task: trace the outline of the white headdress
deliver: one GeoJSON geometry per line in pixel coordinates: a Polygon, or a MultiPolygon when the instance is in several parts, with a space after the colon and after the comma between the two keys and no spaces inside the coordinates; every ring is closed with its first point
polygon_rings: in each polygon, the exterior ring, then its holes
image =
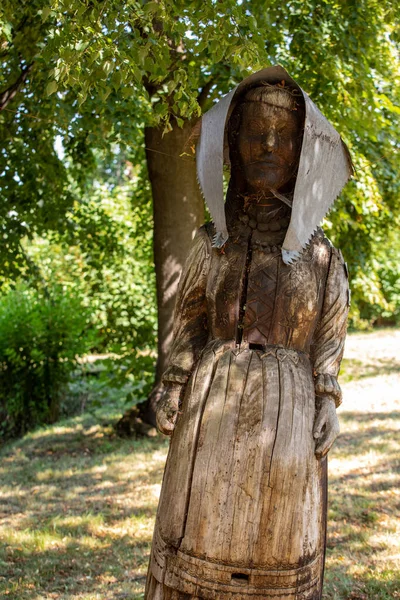
{"type": "Polygon", "coordinates": [[[353,173],[353,168],[348,151],[339,134],[318,109],[308,96],[281,66],[274,66],[262,70],[246,78],[203,115],[201,123],[201,133],[196,152],[197,171],[200,187],[213,219],[216,230],[215,246],[220,247],[229,239],[225,216],[223,182],[224,149],[227,145],[227,122],[236,105],[247,89],[265,82],[273,85],[283,81],[300,92],[305,102],[305,118],[303,139],[294,193],[290,223],[282,247],[282,256],[285,263],[290,264],[297,260],[317,228],[330,209],[338,195],[353,173]]]}

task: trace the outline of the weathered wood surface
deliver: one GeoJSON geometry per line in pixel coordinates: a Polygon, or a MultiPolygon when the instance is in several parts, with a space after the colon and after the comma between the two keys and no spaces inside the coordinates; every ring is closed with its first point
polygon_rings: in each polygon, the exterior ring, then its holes
{"type": "MultiPolygon", "coordinates": [[[[320,590],[324,547],[324,506],[323,467],[315,455],[315,443],[312,435],[315,412],[314,380],[309,355],[312,337],[309,333],[311,317],[320,346],[313,348],[314,363],[328,360],[331,367],[341,359],[343,322],[347,308],[347,279],[341,258],[319,234],[297,269],[290,268],[290,282],[287,281],[287,268],[281,263],[279,276],[272,279],[278,287],[273,296],[280,298],[279,290],[285,294],[284,301],[270,307],[270,339],[261,338],[263,349],[254,349],[245,338],[238,348],[235,340],[209,339],[187,384],[181,412],[172,439],[164,480],[157,521],[157,535],[164,541],[160,548],[153,548],[154,575],[167,586],[198,597],[229,598],[234,586],[246,586],[246,594],[253,597],[259,588],[259,597],[286,598],[317,598],[320,590]],[[295,287],[296,271],[301,281],[306,270],[309,293],[298,294],[295,287]],[[291,322],[294,330],[291,334],[282,324],[288,315],[298,319],[291,322]],[[280,579],[281,591],[274,583],[274,571],[282,572],[280,579]],[[191,558],[202,560],[194,569],[191,558]]],[[[211,285],[206,304],[209,310],[219,302],[219,291],[224,289],[223,277],[229,277],[229,269],[219,267],[230,255],[228,247],[224,255],[211,251],[203,253],[209,269],[211,285]]],[[[248,285],[253,289],[260,272],[267,278],[270,271],[277,274],[276,262],[281,260],[279,253],[263,254],[256,248],[253,252],[257,269],[251,268],[248,285]]],[[[208,321],[220,330],[219,312],[208,321]]],[[[231,299],[235,307],[241,291],[237,288],[231,299]]],[[[267,317],[264,313],[262,335],[267,332],[267,317]]],[[[208,233],[202,232],[203,243],[209,247],[208,233]]],[[[249,327],[253,340],[256,332],[249,327]]]]}
{"type": "MultiPolygon", "coordinates": [[[[164,380],[168,390],[158,410],[159,427],[173,431],[157,516],[146,596],[148,600],[203,598],[223,600],[238,599],[317,600],[321,597],[325,542],[326,504],[326,460],[322,459],[336,435],[335,404],[340,403],[340,389],[336,380],[343,351],[348,305],[348,281],[342,257],[318,230],[296,265],[285,265],[280,250],[290,216],[290,208],[269,196],[268,202],[248,201],[241,191],[246,181],[236,177],[229,190],[227,207],[229,239],[222,250],[210,247],[214,231],[211,225],[199,229],[182,276],[175,318],[175,338],[164,380]],[[320,441],[315,442],[317,412],[323,430],[320,441]],[[182,406],[176,406],[176,389],[182,390],[182,406]]],[[[268,126],[276,129],[285,120],[274,115],[268,126]]],[[[292,175],[292,165],[285,170],[280,161],[281,179],[292,175]]],[[[246,178],[263,181],[258,169],[246,178]]],[[[244,144],[245,152],[253,153],[254,145],[244,144]]],[[[293,145],[286,159],[295,154],[293,145]]],[[[294,131],[293,118],[290,125],[291,136],[294,131]]],[[[268,180],[268,165],[264,174],[268,180]]]]}

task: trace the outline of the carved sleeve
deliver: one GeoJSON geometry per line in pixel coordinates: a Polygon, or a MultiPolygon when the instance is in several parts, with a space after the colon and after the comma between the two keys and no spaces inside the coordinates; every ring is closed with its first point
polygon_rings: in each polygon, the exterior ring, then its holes
{"type": "Polygon", "coordinates": [[[211,244],[205,226],[198,230],[192,243],[191,249],[182,272],[179,284],[174,316],[173,340],[167,369],[162,377],[163,383],[173,383],[184,384],[188,379],[199,355],[207,341],[208,335],[206,304],[206,286],[210,260],[211,244]]]}
{"type": "Polygon", "coordinates": [[[335,400],[336,406],[340,406],[342,399],[342,393],[337,378],[344,350],[350,294],[348,283],[347,268],[340,251],[332,248],[329,268],[321,317],[314,337],[311,352],[315,382],[315,390],[317,395],[329,395],[335,400]]]}

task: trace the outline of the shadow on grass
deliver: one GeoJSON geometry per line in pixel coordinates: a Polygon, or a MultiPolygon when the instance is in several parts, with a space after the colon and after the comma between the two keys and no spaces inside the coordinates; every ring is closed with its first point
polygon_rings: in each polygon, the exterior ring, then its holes
{"type": "Polygon", "coordinates": [[[342,362],[340,376],[341,382],[345,383],[371,377],[400,373],[400,362],[395,358],[387,358],[375,359],[374,362],[367,362],[355,359],[350,359],[344,358],[342,362]]]}
{"type": "Polygon", "coordinates": [[[395,460],[400,460],[399,433],[400,411],[365,413],[345,411],[340,413],[339,418],[344,427],[351,425],[352,429],[340,434],[334,446],[333,455],[338,458],[349,458],[374,453],[383,455],[390,461],[391,457],[395,460]]]}
{"type": "Polygon", "coordinates": [[[327,600],[351,599],[358,600],[392,600],[400,590],[400,571],[394,569],[393,548],[397,546],[398,522],[400,507],[400,499],[397,494],[400,484],[400,444],[399,431],[400,411],[386,413],[369,413],[347,412],[341,414],[341,421],[355,429],[341,435],[331,456],[331,466],[329,480],[328,528],[326,577],[323,598],[327,600]]]}
{"type": "Polygon", "coordinates": [[[344,411],[340,413],[340,420],[347,422],[369,423],[373,421],[400,420],[400,411],[382,412],[375,412],[371,413],[365,412],[364,413],[358,412],[354,412],[344,411]]]}
{"type": "Polygon", "coordinates": [[[338,459],[352,459],[353,468],[341,474],[334,474],[330,476],[331,483],[345,482],[356,485],[358,489],[374,491],[384,491],[392,488],[396,489],[400,483],[400,444],[399,427],[395,425],[400,421],[400,410],[386,413],[369,413],[347,412],[341,413],[340,418],[344,423],[359,423],[363,427],[353,432],[347,431],[339,436],[331,456],[338,459]],[[372,425],[368,427],[364,426],[371,421],[384,421],[386,426],[372,425]],[[368,477],[368,483],[365,478],[366,473],[368,477]],[[388,427],[388,424],[393,424],[393,427],[388,427]]]}
{"type": "Polygon", "coordinates": [[[76,597],[88,599],[101,598],[140,598],[144,585],[154,519],[158,500],[157,496],[168,443],[160,437],[142,440],[122,440],[114,436],[110,430],[97,425],[71,422],[70,426],[58,426],[36,432],[4,449],[1,454],[0,473],[2,492],[1,513],[0,596],[16,600],[47,598],[71,599],[76,597]]]}
{"type": "MultiPolygon", "coordinates": [[[[38,431],[4,449],[0,461],[2,527],[0,535],[4,543],[0,553],[0,596],[14,600],[55,599],[59,600],[136,599],[142,598],[157,500],[167,448],[166,439],[122,440],[112,435],[112,430],[85,419],[75,419],[51,428],[38,431]]],[[[395,421],[400,421],[400,411],[368,414],[348,411],[340,414],[345,425],[358,427],[358,431],[347,431],[339,439],[332,457],[345,467],[330,475],[329,525],[328,530],[328,564],[323,598],[327,600],[385,600],[396,598],[395,592],[400,589],[399,575],[378,564],[378,556],[389,547],[388,537],[396,535],[390,511],[399,509],[399,497],[393,494],[400,483],[400,443],[395,421]],[[386,502],[391,497],[390,510],[386,502]]]]}
{"type": "MultiPolygon", "coordinates": [[[[400,577],[399,572],[395,572],[391,570],[382,570],[377,577],[372,571],[360,581],[354,578],[351,572],[353,567],[344,567],[341,565],[336,565],[330,567],[326,574],[325,579],[324,592],[322,596],[322,600],[394,600],[400,597],[400,577]]],[[[327,554],[329,560],[330,550],[327,554]]]]}

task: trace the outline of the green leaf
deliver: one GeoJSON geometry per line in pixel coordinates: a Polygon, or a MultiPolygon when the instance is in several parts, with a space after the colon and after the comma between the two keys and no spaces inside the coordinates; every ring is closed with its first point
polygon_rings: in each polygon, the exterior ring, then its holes
{"type": "Polygon", "coordinates": [[[52,11],[51,6],[47,6],[42,9],[42,22],[45,22],[50,15],[52,11]]]}
{"type": "Polygon", "coordinates": [[[112,62],[113,61],[105,61],[103,64],[103,70],[107,76],[109,73],[113,70],[114,66],[112,62]]]}
{"type": "Polygon", "coordinates": [[[10,22],[4,21],[2,24],[1,29],[8,42],[12,42],[12,25],[10,22]]]}
{"type": "Polygon", "coordinates": [[[49,96],[56,92],[57,92],[58,86],[57,82],[55,80],[51,80],[46,86],[46,95],[49,96]]]}
{"type": "Polygon", "coordinates": [[[159,2],[154,1],[150,1],[145,3],[143,9],[146,14],[150,14],[156,12],[160,10],[160,6],[159,2]]]}

